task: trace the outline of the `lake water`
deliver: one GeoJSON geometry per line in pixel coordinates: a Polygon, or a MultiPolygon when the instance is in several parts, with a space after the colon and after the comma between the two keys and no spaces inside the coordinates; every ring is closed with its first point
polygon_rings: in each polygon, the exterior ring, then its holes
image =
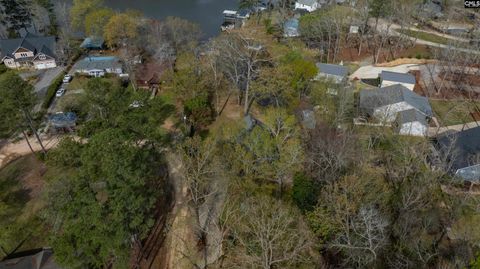
{"type": "Polygon", "coordinates": [[[105,3],[110,7],[117,10],[134,9],[141,11],[148,17],[160,19],[170,16],[180,17],[199,24],[204,32],[206,37],[211,37],[217,35],[220,31],[220,26],[223,22],[222,11],[226,9],[237,9],[239,0],[106,0],[105,3]]]}

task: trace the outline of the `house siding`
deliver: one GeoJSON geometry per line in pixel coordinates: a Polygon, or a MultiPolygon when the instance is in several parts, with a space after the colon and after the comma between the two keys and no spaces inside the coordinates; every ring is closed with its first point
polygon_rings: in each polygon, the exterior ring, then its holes
{"type": "Polygon", "coordinates": [[[375,108],[374,114],[373,116],[379,120],[379,121],[387,123],[391,123],[395,121],[398,112],[411,109],[414,109],[414,107],[405,102],[400,102],[393,104],[389,105],[380,107],[376,109],[375,108]]]}
{"type": "Polygon", "coordinates": [[[423,137],[427,135],[427,133],[428,127],[421,123],[422,122],[415,121],[413,122],[408,122],[401,125],[399,130],[399,134],[402,135],[421,136],[423,137]]]}

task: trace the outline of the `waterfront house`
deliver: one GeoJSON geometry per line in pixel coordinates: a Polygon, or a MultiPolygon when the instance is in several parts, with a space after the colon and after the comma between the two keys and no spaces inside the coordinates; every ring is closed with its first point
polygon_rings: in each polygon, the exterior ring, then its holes
{"type": "Polygon", "coordinates": [[[121,62],[117,57],[113,56],[105,56],[99,57],[89,56],[74,64],[71,70],[75,73],[88,75],[94,77],[102,77],[106,74],[112,74],[121,75],[123,72],[123,66],[121,62]]]}
{"type": "Polygon", "coordinates": [[[2,62],[9,68],[15,69],[24,68],[44,69],[56,67],[55,44],[55,37],[51,36],[44,37],[35,35],[28,32],[23,38],[5,39],[0,40],[0,47],[2,58],[2,62]]]}
{"type": "Polygon", "coordinates": [[[380,80],[380,83],[379,87],[384,87],[391,86],[396,84],[400,84],[405,87],[412,91],[413,91],[416,81],[415,77],[411,74],[407,73],[402,73],[387,71],[382,71],[379,76],[380,80]]]}
{"type": "Polygon", "coordinates": [[[317,0],[297,0],[295,3],[295,10],[305,10],[309,12],[312,12],[320,8],[320,5],[317,0]]]}
{"type": "Polygon", "coordinates": [[[324,78],[330,79],[336,83],[341,83],[346,81],[347,79],[348,72],[348,68],[344,66],[340,65],[321,63],[317,63],[316,65],[318,70],[317,77],[316,75],[315,80],[320,80],[324,78]]]}

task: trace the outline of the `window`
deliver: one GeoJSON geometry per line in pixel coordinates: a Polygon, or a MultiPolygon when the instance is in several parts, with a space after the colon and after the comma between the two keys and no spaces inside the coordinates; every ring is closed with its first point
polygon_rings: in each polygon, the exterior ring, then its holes
{"type": "Polygon", "coordinates": [[[46,60],[46,56],[44,54],[40,54],[39,57],[40,60],[46,60]]]}
{"type": "Polygon", "coordinates": [[[28,57],[28,54],[26,53],[21,53],[21,55],[20,53],[21,57],[28,57]]]}

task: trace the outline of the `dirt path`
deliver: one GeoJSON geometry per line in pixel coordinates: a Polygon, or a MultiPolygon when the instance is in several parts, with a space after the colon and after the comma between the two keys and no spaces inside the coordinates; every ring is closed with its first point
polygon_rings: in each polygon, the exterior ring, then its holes
{"type": "MultiPolygon", "coordinates": [[[[0,148],[0,168],[12,160],[21,156],[24,156],[32,153],[25,139],[18,140],[20,141],[7,143],[0,148]]],[[[43,136],[41,137],[44,147],[48,149],[55,147],[58,143],[60,138],[57,136],[43,136]]],[[[33,149],[36,152],[40,151],[41,149],[40,145],[34,137],[30,137],[28,138],[33,149]]]]}

